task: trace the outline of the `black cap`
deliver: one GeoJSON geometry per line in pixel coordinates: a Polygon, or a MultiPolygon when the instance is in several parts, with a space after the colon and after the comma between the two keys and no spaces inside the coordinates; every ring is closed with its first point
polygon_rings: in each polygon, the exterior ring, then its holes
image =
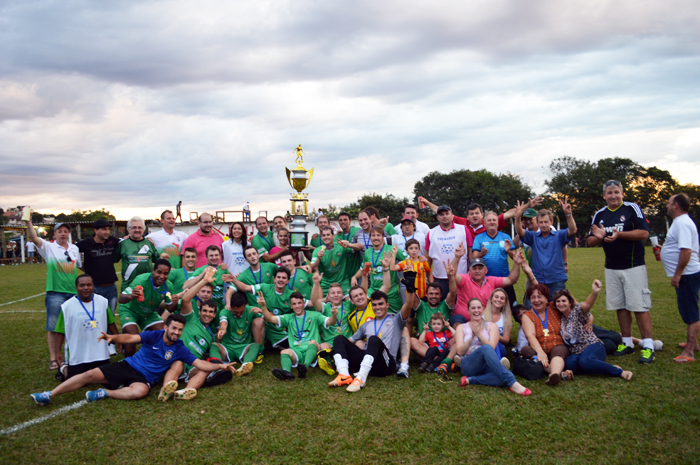
{"type": "Polygon", "coordinates": [[[93,224],[93,229],[98,229],[106,227],[112,227],[111,223],[103,219],[97,219],[93,224]]]}
{"type": "Polygon", "coordinates": [[[482,258],[475,258],[470,261],[470,268],[478,265],[485,266],[487,266],[482,258]]]}
{"type": "Polygon", "coordinates": [[[447,205],[441,205],[440,207],[439,205],[437,212],[438,214],[443,211],[451,211],[451,207],[450,207],[447,205]]]}

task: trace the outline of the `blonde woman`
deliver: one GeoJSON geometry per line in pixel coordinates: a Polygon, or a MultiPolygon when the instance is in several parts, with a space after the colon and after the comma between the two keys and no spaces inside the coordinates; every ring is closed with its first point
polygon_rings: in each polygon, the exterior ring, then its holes
{"type": "Polygon", "coordinates": [[[499,358],[505,357],[506,353],[505,346],[510,343],[512,324],[512,315],[508,297],[506,291],[502,288],[495,288],[490,296],[484,314],[484,319],[493,323],[497,326],[499,333],[499,340],[495,350],[499,358]]]}

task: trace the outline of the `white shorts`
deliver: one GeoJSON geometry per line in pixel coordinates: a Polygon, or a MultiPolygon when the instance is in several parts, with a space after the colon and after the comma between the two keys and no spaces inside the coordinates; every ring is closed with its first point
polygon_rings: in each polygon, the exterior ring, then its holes
{"type": "Polygon", "coordinates": [[[648,286],[647,268],[643,265],[629,269],[619,270],[605,269],[605,290],[607,310],[616,310],[625,309],[632,312],[648,312],[651,307],[651,292],[648,286]]]}

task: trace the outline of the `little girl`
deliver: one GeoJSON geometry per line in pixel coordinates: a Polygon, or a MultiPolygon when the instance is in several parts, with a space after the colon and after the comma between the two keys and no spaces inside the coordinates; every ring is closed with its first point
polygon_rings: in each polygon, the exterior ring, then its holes
{"type": "Polygon", "coordinates": [[[422,362],[419,368],[420,372],[433,372],[442,362],[449,353],[449,341],[454,335],[454,331],[448,322],[445,321],[444,315],[440,312],[436,312],[431,316],[430,329],[426,323],[420,336],[419,341],[428,345],[428,349],[422,362]]]}

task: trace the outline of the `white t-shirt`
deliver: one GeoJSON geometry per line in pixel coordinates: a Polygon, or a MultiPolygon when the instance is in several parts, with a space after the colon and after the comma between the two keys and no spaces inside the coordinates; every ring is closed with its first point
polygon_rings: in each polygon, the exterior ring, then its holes
{"type": "Polygon", "coordinates": [[[676,268],[678,264],[681,249],[691,249],[691,254],[690,261],[684,269],[681,275],[688,275],[700,272],[698,229],[688,214],[684,214],[674,219],[662,248],[661,253],[661,260],[668,277],[672,277],[675,273],[676,268]]]}
{"type": "Polygon", "coordinates": [[[107,342],[103,340],[97,340],[101,332],[107,332],[109,320],[114,320],[108,308],[108,299],[93,293],[94,311],[94,319],[97,323],[94,329],[90,322],[93,315],[93,304],[81,302],[77,296],[69,299],[61,305],[61,313],[56,329],[65,334],[65,360],[72,366],[99,361],[108,360],[110,356],[107,342]]]}
{"type": "Polygon", "coordinates": [[[146,238],[152,240],[159,254],[166,253],[171,257],[177,257],[179,264],[179,258],[182,253],[182,247],[188,235],[181,231],[174,230],[172,234],[168,234],[163,228],[162,230],[147,235],[146,238]]]}
{"type": "Polygon", "coordinates": [[[223,261],[227,266],[230,273],[234,275],[241,273],[250,267],[250,265],[245,259],[243,252],[243,248],[241,244],[228,240],[223,242],[222,246],[223,252],[223,261]]]}
{"type": "MultiPolygon", "coordinates": [[[[465,251],[467,250],[467,234],[465,226],[453,223],[452,227],[445,231],[439,224],[430,231],[428,256],[432,261],[433,276],[438,279],[447,279],[446,269],[444,264],[447,260],[454,261],[455,255],[455,251],[461,243],[465,251]]],[[[457,274],[466,274],[468,271],[468,265],[467,252],[459,261],[456,268],[457,274]]]]}
{"type": "Polygon", "coordinates": [[[425,256],[425,248],[426,236],[419,232],[415,232],[413,236],[406,236],[403,234],[399,234],[391,236],[392,246],[395,245],[400,249],[406,252],[406,242],[411,239],[415,239],[419,242],[420,246],[420,251],[418,255],[425,256]]]}
{"type": "Polygon", "coordinates": [[[30,252],[34,252],[36,251],[36,247],[34,243],[35,242],[29,241],[27,244],[27,251],[30,252]]]}
{"type": "MultiPolygon", "coordinates": [[[[418,220],[416,220],[415,223],[415,230],[425,236],[430,232],[430,227],[425,223],[418,220]]],[[[401,231],[401,225],[400,223],[396,225],[395,224],[395,229],[397,232],[401,231]]]]}
{"type": "Polygon", "coordinates": [[[524,333],[524,331],[521,326],[518,332],[518,334],[516,346],[516,349],[519,353],[522,349],[522,348],[529,345],[529,342],[526,337],[524,333]]]}

